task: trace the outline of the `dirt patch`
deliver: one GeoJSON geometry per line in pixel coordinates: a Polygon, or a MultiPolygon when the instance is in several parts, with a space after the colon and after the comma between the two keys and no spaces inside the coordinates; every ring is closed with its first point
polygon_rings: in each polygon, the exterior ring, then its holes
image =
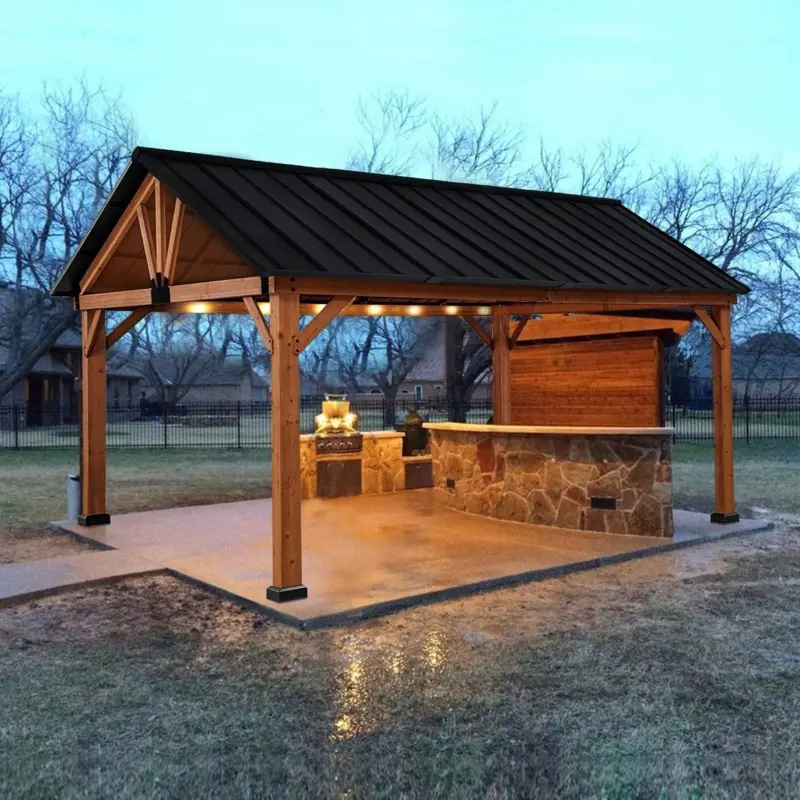
{"type": "Polygon", "coordinates": [[[0,534],[0,564],[4,564],[74,555],[94,548],[90,545],[82,542],[66,535],[47,531],[4,533],[0,534]]]}

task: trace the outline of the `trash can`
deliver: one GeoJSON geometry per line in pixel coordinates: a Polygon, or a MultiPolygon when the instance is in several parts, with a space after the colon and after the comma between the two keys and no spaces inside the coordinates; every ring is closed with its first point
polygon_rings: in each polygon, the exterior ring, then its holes
{"type": "Polygon", "coordinates": [[[81,502],[80,475],[68,474],[66,481],[67,507],[67,516],[68,520],[73,521],[77,519],[81,512],[81,502]]]}

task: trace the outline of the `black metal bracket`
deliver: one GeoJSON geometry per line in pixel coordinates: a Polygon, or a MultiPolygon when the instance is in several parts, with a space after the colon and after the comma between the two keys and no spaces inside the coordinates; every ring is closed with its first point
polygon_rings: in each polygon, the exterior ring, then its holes
{"type": "Polygon", "coordinates": [[[162,285],[160,286],[151,286],[151,303],[155,305],[160,304],[166,304],[170,303],[170,289],[168,285],[162,285]]]}

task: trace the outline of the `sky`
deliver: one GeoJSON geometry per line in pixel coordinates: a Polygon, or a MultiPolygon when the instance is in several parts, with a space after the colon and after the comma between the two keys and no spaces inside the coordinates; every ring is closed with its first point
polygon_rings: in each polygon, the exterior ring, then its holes
{"type": "Polygon", "coordinates": [[[420,95],[444,115],[454,115],[498,102],[500,117],[525,127],[531,143],[544,140],[569,152],[605,140],[622,144],[639,143],[641,157],[696,162],[712,156],[727,160],[757,156],[800,169],[800,2],[796,0],[669,0],[527,0],[404,0],[398,4],[371,0],[282,0],[126,0],[0,0],[0,88],[34,102],[43,83],[83,77],[120,93],[138,128],[140,144],[319,166],[342,167],[358,136],[358,97],[394,89],[420,95]]]}

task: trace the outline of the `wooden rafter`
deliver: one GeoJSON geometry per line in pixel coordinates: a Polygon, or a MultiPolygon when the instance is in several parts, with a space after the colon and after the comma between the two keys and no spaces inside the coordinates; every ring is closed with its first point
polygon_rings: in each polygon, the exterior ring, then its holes
{"type": "Polygon", "coordinates": [[[709,332],[717,344],[721,347],[727,346],[727,342],[724,334],[707,309],[702,306],[694,306],[693,311],[709,332]]]}
{"type": "Polygon", "coordinates": [[[518,321],[509,339],[509,348],[512,349],[516,344],[522,332],[530,318],[530,315],[525,314],[518,321]]]}
{"type": "Polygon", "coordinates": [[[245,307],[253,320],[265,346],[271,356],[273,352],[273,340],[270,328],[265,319],[256,301],[251,297],[243,297],[245,307]]]}
{"type": "Polygon", "coordinates": [[[167,284],[171,283],[177,263],[184,216],[185,212],[185,207],[181,200],[176,197],[173,212],[169,238],[163,271],[164,279],[167,284]]]}
{"type": "Polygon", "coordinates": [[[163,184],[157,179],[154,192],[155,198],[155,262],[156,272],[159,277],[159,284],[163,283],[165,270],[166,252],[167,223],[166,216],[166,198],[163,184]]]}
{"type": "Polygon", "coordinates": [[[149,220],[146,209],[142,204],[137,207],[137,215],[149,274],[153,285],[160,285],[157,277],[158,273],[155,255],[153,249],[153,236],[149,220]]]}
{"type": "Polygon", "coordinates": [[[150,312],[150,308],[144,306],[135,309],[121,322],[111,331],[106,336],[106,349],[109,349],[127,333],[150,312]]]}
{"type": "Polygon", "coordinates": [[[323,329],[354,302],[355,297],[340,296],[332,298],[296,336],[295,349],[297,354],[303,351],[323,329]]]}
{"type": "Polygon", "coordinates": [[[147,201],[154,190],[155,184],[155,177],[148,175],[135,194],[128,207],[124,212],[94,259],[80,282],[80,292],[85,293],[93,286],[107,263],[114,254],[124,238],[137,218],[138,208],[147,201]]]}
{"type": "Polygon", "coordinates": [[[468,315],[462,315],[462,317],[479,336],[490,349],[493,349],[494,344],[491,337],[477,321],[474,316],[468,315]]]}

